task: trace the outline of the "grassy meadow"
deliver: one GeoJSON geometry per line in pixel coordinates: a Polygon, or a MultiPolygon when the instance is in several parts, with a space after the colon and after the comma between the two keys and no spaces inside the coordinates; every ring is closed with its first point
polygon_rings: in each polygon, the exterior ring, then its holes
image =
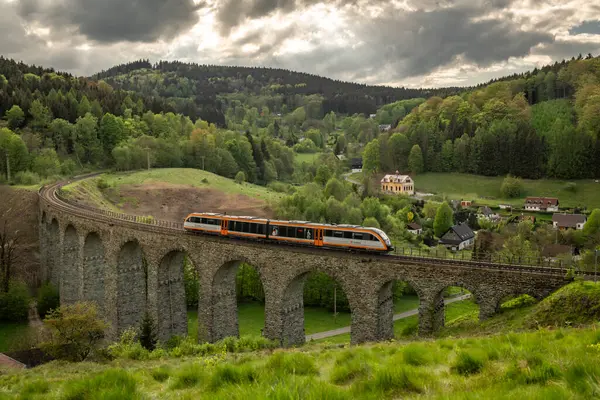
{"type": "Polygon", "coordinates": [[[19,348],[26,344],[31,331],[28,323],[16,323],[2,322],[0,325],[0,352],[5,352],[19,348]]]}
{"type": "Polygon", "coordinates": [[[311,164],[322,154],[320,153],[296,153],[294,154],[295,158],[295,163],[299,165],[300,165],[305,162],[309,164],[311,164]]]}

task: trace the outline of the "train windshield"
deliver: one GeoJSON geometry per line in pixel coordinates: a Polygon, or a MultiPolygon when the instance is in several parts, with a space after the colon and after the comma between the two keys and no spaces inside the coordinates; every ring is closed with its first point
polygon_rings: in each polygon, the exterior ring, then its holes
{"type": "Polygon", "coordinates": [[[380,229],[376,228],[372,228],[373,230],[381,236],[386,244],[386,245],[391,246],[391,242],[388,236],[380,229]]]}

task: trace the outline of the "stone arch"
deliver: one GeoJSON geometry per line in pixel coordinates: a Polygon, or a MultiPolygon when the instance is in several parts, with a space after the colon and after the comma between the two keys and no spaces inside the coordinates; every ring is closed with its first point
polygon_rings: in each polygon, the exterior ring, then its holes
{"type": "Polygon", "coordinates": [[[94,232],[88,234],[84,241],[83,254],[83,298],[87,301],[94,301],[98,306],[100,311],[104,310],[105,290],[105,279],[107,267],[105,252],[105,248],[101,238],[98,233],[94,232]]]}
{"type": "Polygon", "coordinates": [[[157,300],[158,304],[157,315],[158,319],[157,323],[158,335],[158,339],[164,342],[175,335],[182,336],[186,335],[188,330],[187,321],[187,312],[185,292],[184,271],[184,262],[186,255],[186,251],[174,250],[169,252],[161,259],[158,271],[158,287],[157,300]]]}
{"type": "Polygon", "coordinates": [[[145,260],[140,243],[136,240],[132,240],[125,243],[119,250],[117,262],[117,334],[129,327],[133,327],[138,328],[146,311],[147,299],[147,270],[145,260]]]}
{"type": "Polygon", "coordinates": [[[80,248],[79,237],[76,229],[72,224],[68,224],[64,232],[63,247],[63,257],[61,269],[61,286],[60,291],[61,303],[68,304],[73,303],[79,300],[79,289],[81,281],[80,276],[80,248]]]}
{"type": "MultiPolygon", "coordinates": [[[[416,293],[420,304],[422,299],[425,295],[422,289],[411,279],[400,277],[399,278],[390,280],[384,283],[378,291],[378,306],[377,315],[378,319],[377,328],[377,336],[382,340],[392,339],[394,336],[394,312],[395,308],[393,290],[394,282],[399,281],[406,282],[413,288],[416,293]]],[[[421,308],[419,305],[419,315],[421,308]]]]}
{"type": "MultiPolygon", "coordinates": [[[[264,275],[262,268],[243,257],[233,259],[222,264],[213,276],[211,287],[212,292],[210,305],[212,312],[212,334],[210,338],[213,342],[229,336],[239,336],[239,328],[238,309],[236,291],[236,276],[238,268],[242,263],[246,263],[255,268],[259,275],[261,282],[266,291],[264,275]]],[[[199,331],[199,338],[206,334],[203,332],[199,331]]],[[[199,330],[203,328],[199,325],[199,330]]]]}
{"type": "MultiPolygon", "coordinates": [[[[480,308],[480,319],[483,319],[482,314],[486,313],[487,304],[482,304],[479,287],[473,285],[468,282],[457,280],[458,281],[453,281],[438,287],[433,300],[433,332],[437,331],[445,325],[446,314],[445,312],[446,302],[444,298],[444,291],[450,287],[458,287],[463,288],[470,292],[470,295],[473,300],[480,308]]],[[[485,297],[483,299],[488,300],[485,297]]]]}
{"type": "Polygon", "coordinates": [[[47,239],[45,245],[47,246],[46,255],[46,274],[47,280],[51,282],[58,289],[60,285],[60,267],[61,263],[60,258],[61,253],[60,240],[60,228],[57,219],[53,218],[46,228],[47,239]]]}
{"type": "MultiPolygon", "coordinates": [[[[354,314],[355,306],[352,291],[348,286],[344,279],[328,270],[317,268],[311,268],[296,274],[286,284],[282,285],[284,289],[282,296],[281,307],[281,321],[282,325],[280,341],[283,346],[288,346],[299,345],[305,343],[306,337],[305,331],[304,300],[304,290],[305,284],[310,275],[316,272],[323,273],[340,285],[347,297],[349,305],[352,320],[354,323],[354,314]]],[[[351,342],[354,334],[351,330],[351,342]]]]}
{"type": "Polygon", "coordinates": [[[498,292],[496,296],[490,300],[490,308],[487,315],[484,315],[481,319],[489,318],[494,314],[500,311],[502,304],[511,299],[524,295],[531,297],[535,302],[539,302],[545,297],[544,294],[537,292],[528,288],[523,289],[513,288],[506,288],[503,290],[498,292]]]}

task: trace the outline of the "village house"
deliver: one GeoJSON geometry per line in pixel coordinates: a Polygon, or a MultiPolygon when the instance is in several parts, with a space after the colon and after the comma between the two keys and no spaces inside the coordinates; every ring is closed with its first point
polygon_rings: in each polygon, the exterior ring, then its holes
{"type": "Polygon", "coordinates": [[[472,205],[472,201],[468,200],[461,200],[460,205],[461,203],[461,207],[465,208],[473,206],[472,205]]]}
{"type": "Polygon", "coordinates": [[[422,233],[422,226],[416,223],[412,222],[407,225],[407,229],[409,233],[411,233],[415,235],[418,235],[422,233]]]}
{"type": "Polygon", "coordinates": [[[493,212],[491,208],[487,206],[484,206],[479,209],[479,211],[477,215],[478,218],[484,219],[492,221],[499,219],[500,217],[498,214],[493,212]]]}
{"type": "Polygon", "coordinates": [[[378,126],[380,132],[386,132],[390,130],[391,130],[391,124],[382,124],[378,126]]]}
{"type": "Polygon", "coordinates": [[[540,211],[557,212],[559,208],[559,200],[556,198],[534,197],[527,197],[525,201],[525,205],[524,206],[525,210],[532,211],[540,211]]]}
{"type": "Polygon", "coordinates": [[[553,227],[562,230],[569,229],[573,229],[582,230],[587,220],[586,216],[581,214],[553,214],[552,220],[553,222],[553,227]]]}
{"type": "Polygon", "coordinates": [[[464,223],[453,226],[445,233],[441,236],[439,243],[454,251],[461,250],[472,247],[474,243],[475,238],[475,234],[469,226],[464,223]]]}
{"type": "Polygon", "coordinates": [[[362,158],[352,158],[350,161],[350,165],[352,173],[362,172],[363,165],[362,158]]]}
{"type": "Polygon", "coordinates": [[[399,194],[414,195],[414,182],[409,175],[400,175],[398,171],[396,171],[396,174],[389,174],[384,176],[381,180],[381,191],[385,193],[399,194]]]}

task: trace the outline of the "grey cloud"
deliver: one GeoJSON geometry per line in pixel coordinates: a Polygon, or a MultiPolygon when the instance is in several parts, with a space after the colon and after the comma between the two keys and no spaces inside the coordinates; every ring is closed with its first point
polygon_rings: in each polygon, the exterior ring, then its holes
{"type": "Polygon", "coordinates": [[[589,34],[600,35],[600,20],[596,20],[594,21],[585,21],[579,25],[569,29],[569,35],[589,34]]]}
{"type": "Polygon", "coordinates": [[[153,42],[159,39],[170,39],[181,33],[189,30],[199,19],[195,12],[203,5],[194,5],[193,0],[142,0],[132,1],[110,0],[54,0],[50,2],[43,0],[21,0],[19,8],[20,14],[26,21],[36,21],[56,31],[72,28],[90,40],[105,43],[111,43],[123,41],[138,42],[153,42]]]}
{"type": "Polygon", "coordinates": [[[589,53],[596,55],[600,55],[600,41],[596,42],[581,42],[574,40],[557,40],[555,42],[543,45],[535,49],[532,53],[538,55],[546,55],[555,60],[570,59],[574,56],[581,54],[585,55],[589,53]]]}

